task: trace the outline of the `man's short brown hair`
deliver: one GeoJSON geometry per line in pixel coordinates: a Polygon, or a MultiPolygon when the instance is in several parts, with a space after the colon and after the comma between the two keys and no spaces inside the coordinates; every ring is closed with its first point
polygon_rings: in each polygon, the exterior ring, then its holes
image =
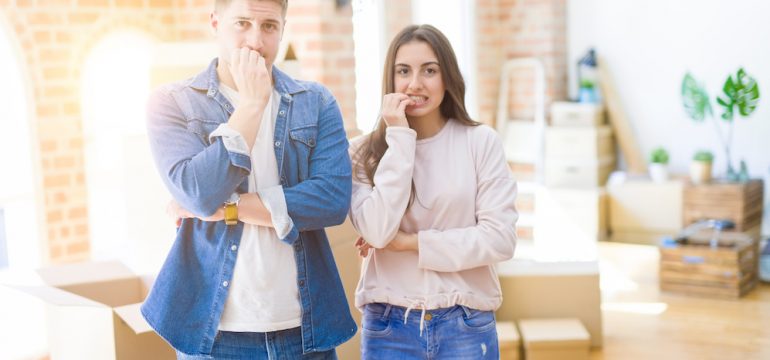
{"type": "MultiPolygon", "coordinates": [[[[288,4],[288,0],[257,0],[260,1],[272,1],[279,4],[282,8],[282,16],[285,18],[287,12],[288,4]]],[[[230,4],[232,0],[215,0],[215,9],[219,10],[226,7],[230,4]]]]}

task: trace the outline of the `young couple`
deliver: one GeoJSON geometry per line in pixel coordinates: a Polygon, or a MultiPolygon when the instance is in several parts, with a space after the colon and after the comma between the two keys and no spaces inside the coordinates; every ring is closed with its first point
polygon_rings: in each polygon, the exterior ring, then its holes
{"type": "Polygon", "coordinates": [[[176,349],[178,359],[336,359],[335,347],[347,341],[356,332],[324,228],[342,223],[348,214],[361,236],[355,244],[364,259],[355,304],[363,313],[361,352],[364,359],[498,359],[494,312],[503,302],[494,264],[512,257],[515,245],[516,185],[507,168],[501,143],[493,130],[470,119],[464,106],[465,85],[448,39],[430,25],[405,27],[392,41],[385,61],[381,114],[376,130],[348,145],[339,108],[332,94],[318,83],[295,80],[273,66],[286,21],[287,0],[217,0],[210,18],[220,49],[219,55],[201,75],[160,88],[151,96],[148,112],[148,135],[157,167],[174,200],[168,210],[180,220],[175,242],[141,311],[150,325],[176,349]]]}

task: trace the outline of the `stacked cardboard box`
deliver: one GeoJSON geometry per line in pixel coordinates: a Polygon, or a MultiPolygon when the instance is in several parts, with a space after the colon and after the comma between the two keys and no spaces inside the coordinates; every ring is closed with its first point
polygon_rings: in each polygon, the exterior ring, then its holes
{"type": "Polygon", "coordinates": [[[523,319],[519,321],[525,356],[526,360],[560,360],[564,359],[577,360],[587,360],[589,355],[590,341],[589,334],[578,318],[544,318],[542,319],[523,319]]]}
{"type": "Polygon", "coordinates": [[[598,262],[541,262],[517,260],[512,260],[498,264],[497,268],[503,295],[503,303],[496,313],[497,321],[515,321],[531,318],[578,318],[590,335],[591,347],[601,347],[603,340],[601,302],[598,262]]]}
{"type": "Polygon", "coordinates": [[[535,201],[536,218],[533,233],[536,259],[546,261],[591,261],[598,259],[597,242],[606,238],[607,232],[606,192],[602,188],[615,164],[615,146],[612,129],[605,124],[604,111],[601,105],[563,102],[555,102],[551,108],[551,124],[545,131],[545,187],[537,193],[535,201]]]}
{"type": "Polygon", "coordinates": [[[515,323],[508,321],[504,321],[500,322],[497,322],[498,343],[500,352],[500,360],[516,360],[520,359],[519,352],[520,354],[520,337],[517,329],[515,323]]]}

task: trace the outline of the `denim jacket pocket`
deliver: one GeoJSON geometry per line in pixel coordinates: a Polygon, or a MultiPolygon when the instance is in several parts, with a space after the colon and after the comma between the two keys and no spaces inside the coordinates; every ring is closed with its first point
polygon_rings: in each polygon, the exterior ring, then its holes
{"type": "Polygon", "coordinates": [[[188,130],[196,134],[202,140],[205,145],[210,145],[209,135],[218,128],[221,123],[212,120],[194,119],[190,119],[187,123],[188,130]]]}
{"type": "Polygon", "coordinates": [[[303,181],[309,177],[310,158],[315,147],[317,145],[316,140],[318,133],[318,128],[315,124],[289,130],[289,136],[291,140],[291,147],[295,150],[297,165],[296,169],[298,170],[299,182],[303,181]]]}
{"type": "Polygon", "coordinates": [[[303,127],[289,130],[289,135],[293,142],[297,142],[307,146],[310,150],[316,146],[316,139],[318,130],[316,125],[310,125],[303,127]]]}

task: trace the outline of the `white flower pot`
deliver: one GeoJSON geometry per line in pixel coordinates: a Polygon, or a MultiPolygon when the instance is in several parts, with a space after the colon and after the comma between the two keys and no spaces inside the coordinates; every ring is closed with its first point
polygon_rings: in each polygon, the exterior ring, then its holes
{"type": "Polygon", "coordinates": [[[650,163],[648,168],[651,179],[655,182],[665,182],[668,178],[667,164],[654,163],[650,163]]]}
{"type": "Polygon", "coordinates": [[[712,162],[692,161],[689,170],[690,174],[690,178],[693,184],[701,184],[710,182],[712,178],[712,162]]]}

